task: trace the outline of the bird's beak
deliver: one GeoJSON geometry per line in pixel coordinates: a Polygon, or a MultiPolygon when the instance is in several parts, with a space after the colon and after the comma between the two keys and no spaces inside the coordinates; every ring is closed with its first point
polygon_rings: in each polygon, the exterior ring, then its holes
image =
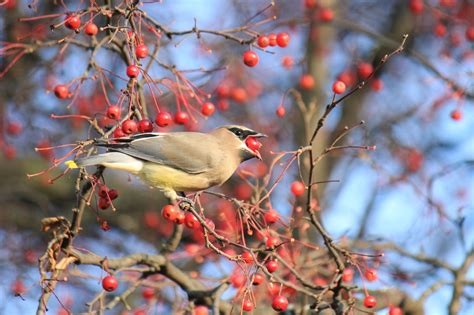
{"type": "Polygon", "coordinates": [[[256,138],[269,137],[265,134],[261,133],[257,133],[257,134],[251,136],[256,138]]]}

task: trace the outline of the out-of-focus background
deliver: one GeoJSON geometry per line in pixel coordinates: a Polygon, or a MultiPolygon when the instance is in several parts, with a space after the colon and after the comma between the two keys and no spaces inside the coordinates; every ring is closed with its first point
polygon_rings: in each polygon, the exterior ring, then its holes
{"type": "MultiPolygon", "coordinates": [[[[404,51],[391,57],[364,85],[332,111],[316,141],[317,153],[327,148],[346,126],[355,128],[341,140],[340,145],[376,146],[376,150],[344,149],[330,153],[318,164],[314,177],[316,181],[331,181],[317,186],[319,216],[330,234],[338,244],[353,243],[360,251],[385,252],[377,261],[370,258],[368,264],[377,269],[378,281],[364,282],[356,270],[354,284],[376,291],[395,287],[427,314],[470,314],[474,306],[474,175],[474,2],[470,0],[302,1],[276,1],[269,9],[270,1],[209,1],[143,1],[139,8],[172,31],[183,31],[193,29],[224,31],[269,19],[235,35],[247,39],[256,34],[287,32],[291,38],[288,47],[253,48],[259,57],[258,65],[249,69],[242,62],[242,54],[250,47],[214,34],[189,35],[171,37],[151,33],[146,36],[151,51],[158,42],[156,58],[164,64],[171,65],[205,94],[209,94],[217,112],[209,118],[199,117],[185,126],[175,125],[159,131],[192,130],[209,130],[221,124],[242,124],[270,135],[263,142],[264,161],[247,161],[228,183],[214,190],[242,200],[252,200],[255,185],[268,170],[272,169],[271,182],[275,182],[283,168],[283,162],[270,166],[277,152],[293,151],[306,144],[317,120],[333,97],[332,86],[337,79],[346,82],[348,92],[366,78],[385,56],[399,47],[404,34],[409,34],[404,51]],[[314,87],[305,88],[304,75],[314,79],[314,87]],[[301,103],[316,110],[301,113],[301,103]],[[248,169],[256,177],[246,176],[248,169]]],[[[83,115],[102,119],[109,102],[117,102],[120,89],[126,88],[125,64],[119,55],[107,48],[94,52],[95,63],[104,71],[93,79],[87,71],[92,50],[73,43],[97,41],[61,26],[50,31],[50,25],[61,23],[66,13],[86,8],[89,4],[81,1],[53,2],[8,0],[1,5],[0,92],[0,314],[32,314],[36,310],[40,290],[37,260],[43,253],[52,234],[41,231],[41,218],[57,216],[70,218],[76,203],[76,170],[48,183],[65,169],[62,163],[47,173],[29,177],[48,168],[73,147],[59,147],[96,136],[85,119],[53,119],[51,115],[83,115]],[[72,95],[66,100],[55,97],[54,86],[69,83],[72,95]],[[15,42],[27,43],[32,46],[8,46],[15,42]],[[39,19],[18,20],[40,15],[39,19]],[[73,42],[61,44],[62,37],[73,42]]],[[[158,253],[161,244],[172,231],[172,225],[161,217],[160,210],[165,202],[157,189],[151,189],[133,177],[106,169],[104,177],[108,186],[117,190],[116,211],[98,209],[96,196],[85,212],[80,235],[74,245],[109,258],[137,252],[158,253]],[[111,228],[104,232],[104,221],[111,228]]],[[[67,281],[58,285],[48,305],[51,314],[62,312],[64,304],[75,314],[88,311],[85,304],[100,290],[99,278],[105,273],[96,267],[78,266],[71,270],[67,281]]],[[[187,231],[175,259],[185,259],[181,267],[207,278],[230,275],[235,265],[215,258],[192,231],[187,231]]],[[[271,197],[271,203],[286,225],[302,203],[291,194],[289,185],[300,176],[296,161],[284,174],[271,197]]],[[[171,69],[154,64],[147,72],[164,93],[160,95],[145,94],[153,121],[155,96],[161,107],[176,113],[176,100],[167,88],[166,80],[177,81],[171,69]]],[[[171,312],[169,301],[185,306],[184,293],[164,288],[152,306],[137,293],[129,298],[131,309],[146,308],[151,315],[171,312]]],[[[224,201],[204,196],[206,214],[215,221],[217,231],[227,231],[240,221],[224,201]]],[[[232,299],[238,290],[230,288],[224,293],[224,299],[232,299]]],[[[98,15],[96,24],[106,26],[106,19],[98,15]]],[[[120,313],[124,307],[119,307],[110,314],[120,313]]],[[[377,313],[388,314],[385,307],[377,313]]]]}

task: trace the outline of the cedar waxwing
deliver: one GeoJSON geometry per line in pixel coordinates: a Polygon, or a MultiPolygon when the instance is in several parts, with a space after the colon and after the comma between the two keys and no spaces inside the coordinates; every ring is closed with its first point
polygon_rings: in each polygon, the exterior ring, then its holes
{"type": "Polygon", "coordinates": [[[149,133],[136,134],[129,137],[113,139],[114,143],[98,142],[94,145],[109,148],[107,153],[90,156],[66,162],[70,169],[95,165],[100,165],[113,169],[123,170],[138,176],[149,185],[160,188],[173,203],[178,199],[178,193],[182,196],[187,192],[204,190],[217,185],[221,185],[228,180],[242,162],[255,157],[261,159],[259,151],[260,143],[253,141],[253,145],[248,142],[253,139],[266,136],[243,126],[231,125],[219,127],[208,133],[191,132],[149,133]]]}

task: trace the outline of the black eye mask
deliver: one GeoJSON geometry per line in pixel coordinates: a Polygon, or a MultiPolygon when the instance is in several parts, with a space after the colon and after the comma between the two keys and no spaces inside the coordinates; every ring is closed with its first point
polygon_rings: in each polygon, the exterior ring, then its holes
{"type": "Polygon", "coordinates": [[[229,131],[230,131],[236,135],[239,139],[244,140],[249,136],[252,135],[256,135],[257,133],[257,132],[250,130],[244,130],[239,128],[234,127],[229,129],[229,131]]]}

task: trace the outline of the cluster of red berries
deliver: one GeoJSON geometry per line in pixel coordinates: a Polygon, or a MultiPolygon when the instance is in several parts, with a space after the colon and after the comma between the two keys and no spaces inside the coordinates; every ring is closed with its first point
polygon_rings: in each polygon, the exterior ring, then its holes
{"type": "MultiPolygon", "coordinates": [[[[22,133],[23,129],[23,127],[19,122],[15,121],[7,121],[5,124],[5,133],[10,136],[17,136],[22,133]]],[[[16,156],[16,149],[13,145],[9,145],[9,144],[3,141],[0,141],[0,146],[2,149],[5,158],[10,160],[15,158],[16,156]]]]}
{"type": "MultiPolygon", "coordinates": [[[[68,28],[78,32],[80,27],[81,27],[81,21],[79,16],[74,14],[73,14],[66,16],[66,17],[64,21],[64,25],[68,28]]],[[[98,33],[99,29],[97,25],[96,24],[92,22],[88,22],[84,27],[84,33],[89,36],[94,36],[98,33]]]]}
{"type": "Polygon", "coordinates": [[[118,194],[117,190],[113,189],[109,189],[106,185],[101,185],[99,188],[97,193],[99,197],[98,206],[100,209],[104,210],[108,209],[111,205],[112,201],[118,198],[118,194]]]}
{"type": "MultiPolygon", "coordinates": [[[[274,283],[272,283],[276,289],[274,294],[273,292],[272,303],[272,308],[276,311],[281,312],[286,310],[289,304],[288,300],[284,295],[278,294],[279,290],[278,286],[274,285],[274,283]]],[[[238,289],[242,287],[246,282],[246,278],[243,274],[238,272],[234,272],[231,276],[229,280],[232,286],[238,289]]],[[[249,298],[244,298],[242,302],[242,310],[248,312],[252,311],[255,307],[253,302],[249,298]]],[[[256,273],[251,277],[252,281],[252,285],[258,286],[264,282],[264,276],[259,273],[256,273]]]]}
{"type": "Polygon", "coordinates": [[[217,98],[216,102],[216,106],[219,110],[223,111],[227,111],[230,107],[230,101],[234,102],[238,104],[243,104],[250,100],[255,98],[262,93],[262,86],[258,81],[250,79],[246,79],[242,84],[237,84],[234,82],[228,81],[226,80],[219,85],[217,87],[215,91],[217,98]]]}
{"type": "MultiPolygon", "coordinates": [[[[165,205],[162,209],[161,213],[163,218],[169,221],[179,225],[183,224],[190,229],[197,230],[202,228],[201,222],[197,219],[193,213],[189,212],[186,213],[182,211],[177,209],[174,205],[165,205]]],[[[212,230],[215,229],[215,224],[211,219],[207,218],[205,220],[206,225],[212,230]]]]}
{"type": "MultiPolygon", "coordinates": [[[[341,94],[345,92],[347,87],[352,86],[355,82],[357,76],[361,80],[367,80],[371,76],[374,71],[373,67],[370,63],[364,62],[360,62],[357,66],[356,72],[349,70],[344,71],[340,73],[333,85],[332,89],[335,94],[341,94]]],[[[382,80],[379,78],[373,78],[370,83],[371,89],[377,92],[382,90],[384,85],[382,80]]]]}
{"type": "MultiPolygon", "coordinates": [[[[261,48],[265,48],[269,46],[273,47],[278,46],[283,48],[288,46],[290,41],[290,36],[287,32],[282,32],[277,34],[273,33],[266,35],[260,35],[257,39],[257,45],[261,48]]],[[[257,65],[259,61],[259,58],[256,52],[250,50],[243,53],[243,63],[249,67],[253,67],[257,65]]]]}
{"type": "MultiPolygon", "coordinates": [[[[142,133],[151,132],[154,130],[153,122],[148,119],[143,119],[137,122],[133,119],[127,119],[122,122],[121,126],[116,128],[113,135],[115,139],[138,132],[142,133]]],[[[189,115],[183,111],[176,111],[174,118],[169,112],[161,111],[156,115],[155,122],[158,127],[166,127],[172,124],[173,122],[180,125],[184,125],[188,123],[189,119],[189,115]]],[[[120,107],[116,105],[108,106],[106,113],[107,118],[114,120],[119,120],[121,116],[121,111],[120,107]]],[[[208,116],[214,112],[214,107],[212,103],[208,102],[203,104],[203,110],[202,108],[203,115],[208,116]]]]}
{"type": "Polygon", "coordinates": [[[257,44],[260,48],[273,47],[277,46],[283,48],[288,46],[290,41],[290,35],[285,32],[281,32],[277,34],[271,33],[267,35],[260,35],[257,39],[257,44]]]}

